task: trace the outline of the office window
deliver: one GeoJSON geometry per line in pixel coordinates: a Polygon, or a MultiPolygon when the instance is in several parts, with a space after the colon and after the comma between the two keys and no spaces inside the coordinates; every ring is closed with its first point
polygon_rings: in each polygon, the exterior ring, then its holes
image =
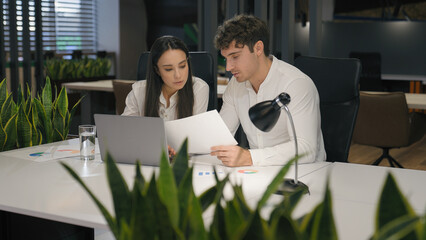
{"type": "MultiPolygon", "coordinates": [[[[54,51],[58,53],[70,53],[74,50],[81,50],[84,52],[96,52],[97,48],[96,43],[96,0],[41,0],[42,8],[43,49],[46,51],[54,51]]],[[[6,53],[9,51],[10,42],[8,0],[2,0],[4,17],[3,21],[5,33],[4,36],[6,53]]],[[[22,15],[23,11],[22,0],[16,0],[17,29],[19,52],[23,46],[21,41],[22,37],[23,19],[22,15]]],[[[35,29],[34,6],[34,2],[39,0],[28,0],[29,10],[31,49],[33,51],[35,47],[35,29]]]]}

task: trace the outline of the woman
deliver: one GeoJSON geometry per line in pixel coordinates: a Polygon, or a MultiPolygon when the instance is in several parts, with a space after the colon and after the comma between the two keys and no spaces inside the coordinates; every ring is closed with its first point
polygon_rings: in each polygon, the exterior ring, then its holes
{"type": "Polygon", "coordinates": [[[173,120],[182,118],[205,112],[207,109],[209,94],[209,88],[207,84],[199,78],[192,76],[191,65],[189,58],[189,53],[185,44],[178,38],[171,36],[164,36],[157,39],[152,46],[147,65],[147,77],[146,81],[138,81],[132,85],[132,89],[126,99],[126,106],[122,115],[130,115],[156,117],[160,117],[166,120],[173,120]]]}

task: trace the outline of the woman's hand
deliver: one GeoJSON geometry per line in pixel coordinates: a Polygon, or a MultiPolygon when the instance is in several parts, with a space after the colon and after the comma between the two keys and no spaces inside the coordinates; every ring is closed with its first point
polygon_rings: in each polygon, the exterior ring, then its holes
{"type": "Polygon", "coordinates": [[[171,163],[173,159],[176,154],[176,152],[173,148],[168,145],[168,152],[169,156],[169,160],[171,163]]]}

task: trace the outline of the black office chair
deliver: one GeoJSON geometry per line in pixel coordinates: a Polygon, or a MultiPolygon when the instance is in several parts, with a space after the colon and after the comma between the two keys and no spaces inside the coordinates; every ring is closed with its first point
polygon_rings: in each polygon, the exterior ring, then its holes
{"type": "MultiPolygon", "coordinates": [[[[208,110],[217,109],[217,78],[215,75],[215,68],[213,58],[210,53],[206,52],[190,52],[190,58],[192,69],[193,76],[199,77],[205,81],[209,86],[209,99],[208,110]]],[[[144,52],[140,56],[138,64],[137,79],[140,80],[146,79],[146,67],[148,62],[149,52],[144,52]]]]}
{"type": "Polygon", "coordinates": [[[381,54],[378,52],[350,52],[349,57],[352,58],[356,58],[361,61],[362,69],[359,83],[360,87],[360,91],[385,91],[385,86],[381,78],[381,54]]]}
{"type": "Polygon", "coordinates": [[[359,105],[359,92],[358,87],[361,70],[361,65],[359,59],[327,58],[300,56],[295,61],[295,66],[309,76],[315,84],[319,93],[320,100],[321,122],[321,127],[323,135],[326,154],[327,154],[327,161],[332,162],[347,162],[353,132],[357,116],[359,105]]]}

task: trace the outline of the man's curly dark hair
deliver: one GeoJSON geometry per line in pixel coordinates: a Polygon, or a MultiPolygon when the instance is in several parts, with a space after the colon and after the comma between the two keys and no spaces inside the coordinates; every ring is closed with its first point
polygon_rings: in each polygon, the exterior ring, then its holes
{"type": "Polygon", "coordinates": [[[229,48],[231,43],[235,40],[236,47],[244,47],[246,44],[252,53],[253,51],[253,47],[259,40],[263,42],[265,56],[268,56],[270,51],[269,46],[269,30],[267,24],[263,21],[255,16],[242,14],[243,15],[237,15],[230,19],[225,21],[222,25],[218,27],[215,37],[214,42],[216,48],[220,50],[229,48]]]}

